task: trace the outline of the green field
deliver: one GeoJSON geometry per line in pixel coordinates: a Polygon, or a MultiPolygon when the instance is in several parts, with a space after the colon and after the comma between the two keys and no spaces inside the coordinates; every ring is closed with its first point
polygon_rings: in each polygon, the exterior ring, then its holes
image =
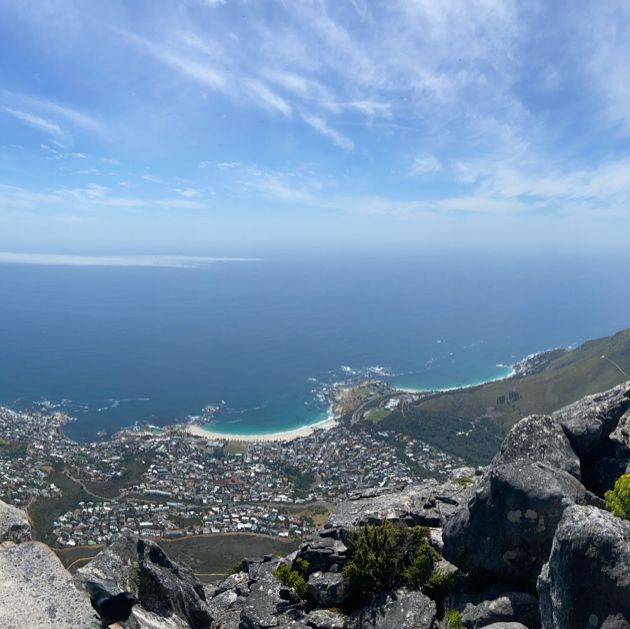
{"type": "Polygon", "coordinates": [[[84,484],[88,490],[98,495],[109,499],[118,497],[122,488],[130,487],[139,482],[145,472],[148,468],[148,465],[137,457],[133,456],[128,456],[124,462],[123,476],[104,482],[85,481],[84,484]]]}
{"type": "Polygon", "coordinates": [[[54,520],[67,511],[75,509],[80,501],[89,501],[94,499],[81,489],[80,485],[71,480],[59,469],[53,469],[48,476],[49,482],[53,483],[62,490],[63,495],[57,498],[38,499],[28,507],[28,513],[31,521],[33,538],[49,545],[54,546],[56,540],[52,532],[54,520]]]}
{"type": "MultiPolygon", "coordinates": [[[[233,566],[238,563],[245,557],[261,557],[266,554],[287,555],[297,548],[299,540],[290,540],[264,535],[234,533],[210,535],[193,536],[172,540],[158,539],[158,543],[174,561],[187,564],[203,582],[212,582],[218,580],[233,566]]],[[[54,550],[64,565],[73,572],[85,564],[101,550],[102,546],[89,546],[70,549],[54,550]]]]}
{"type": "Polygon", "coordinates": [[[379,408],[375,408],[367,411],[364,416],[364,419],[373,423],[378,423],[380,422],[391,414],[391,410],[379,408]]]}

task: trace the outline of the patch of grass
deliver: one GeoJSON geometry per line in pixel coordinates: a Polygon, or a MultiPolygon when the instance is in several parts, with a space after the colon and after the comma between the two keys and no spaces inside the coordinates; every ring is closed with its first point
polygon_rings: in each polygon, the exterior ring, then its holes
{"type": "Polygon", "coordinates": [[[224,455],[228,456],[232,455],[241,454],[245,454],[247,448],[247,444],[243,442],[234,441],[230,441],[225,444],[223,451],[224,455]]]}
{"type": "Polygon", "coordinates": [[[139,482],[143,475],[148,470],[148,465],[137,457],[131,456],[124,461],[124,469],[122,477],[103,482],[85,481],[84,484],[87,489],[100,496],[110,499],[118,497],[122,489],[133,486],[139,482]]]}
{"type": "Polygon", "coordinates": [[[466,487],[470,485],[475,481],[472,477],[456,477],[451,480],[455,483],[463,487],[466,487]]]}
{"type": "Polygon", "coordinates": [[[315,528],[323,528],[324,525],[332,511],[332,506],[320,504],[319,503],[313,505],[295,506],[283,505],[279,508],[279,512],[284,515],[294,518],[306,518],[315,528]]]}
{"type": "Polygon", "coordinates": [[[59,558],[66,569],[70,569],[71,573],[73,573],[78,569],[87,563],[103,549],[103,545],[91,545],[89,546],[82,546],[71,548],[57,549],[53,549],[55,553],[59,558]]]}
{"type": "Polygon", "coordinates": [[[448,629],[463,629],[464,627],[461,617],[461,613],[456,610],[446,610],[445,617],[447,624],[448,629]]]}
{"type": "Polygon", "coordinates": [[[25,456],[27,452],[27,445],[25,442],[17,441],[13,441],[5,439],[0,439],[0,456],[10,458],[20,458],[25,456]]]}
{"type": "Polygon", "coordinates": [[[62,496],[53,498],[39,498],[27,509],[31,520],[33,538],[52,546],[57,542],[53,532],[53,522],[62,514],[77,507],[79,501],[94,501],[94,498],[81,489],[81,486],[70,479],[56,466],[48,477],[48,481],[54,484],[62,490],[62,496]]]}
{"type": "Polygon", "coordinates": [[[160,539],[155,540],[173,560],[189,565],[201,581],[208,582],[214,582],[222,578],[228,570],[239,564],[244,557],[261,557],[267,554],[284,556],[296,550],[299,544],[299,540],[293,540],[264,535],[236,533],[197,535],[170,540],[160,539]]]}
{"type": "Polygon", "coordinates": [[[374,423],[378,423],[380,422],[391,414],[390,410],[379,408],[374,408],[366,412],[363,418],[365,420],[374,423]]]}

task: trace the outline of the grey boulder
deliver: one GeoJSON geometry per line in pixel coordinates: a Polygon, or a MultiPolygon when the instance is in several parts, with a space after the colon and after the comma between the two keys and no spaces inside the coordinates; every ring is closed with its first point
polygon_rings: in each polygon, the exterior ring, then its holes
{"type": "Polygon", "coordinates": [[[548,562],[543,568],[538,581],[541,616],[543,629],[564,629],[568,627],[622,628],[630,617],[630,522],[594,507],[573,506],[566,510],[557,528],[548,562]]]}
{"type": "Polygon", "coordinates": [[[443,556],[463,571],[481,578],[497,578],[516,583],[529,583],[537,577],[543,564],[549,555],[555,529],[565,509],[574,504],[586,504],[591,498],[579,481],[566,472],[548,467],[543,464],[522,460],[491,468],[479,483],[476,493],[467,506],[461,509],[448,520],[443,530],[443,556]]]}
{"type": "Polygon", "coordinates": [[[446,517],[468,501],[474,487],[472,480],[468,483],[452,481],[440,482],[430,479],[416,484],[410,485],[401,490],[395,491],[389,489],[384,493],[368,492],[355,496],[337,506],[331,515],[326,525],[327,529],[340,528],[350,530],[365,523],[378,524],[385,520],[403,521],[410,525],[419,525],[433,527],[442,526],[446,517]]]}
{"type": "Polygon", "coordinates": [[[344,629],[346,626],[347,617],[343,614],[329,610],[317,610],[317,609],[310,612],[305,619],[306,624],[314,629],[344,629]]]}
{"type": "Polygon", "coordinates": [[[482,629],[529,629],[528,627],[518,622],[496,622],[498,623],[493,623],[489,625],[485,625],[482,629]]]}
{"type": "Polygon", "coordinates": [[[591,458],[599,454],[607,444],[609,435],[616,429],[620,419],[630,408],[630,381],[604,392],[585,397],[555,412],[552,417],[560,423],[577,454],[582,458],[591,458]]]}
{"type": "Polygon", "coordinates": [[[522,623],[531,629],[538,629],[540,625],[540,616],[538,606],[538,599],[531,595],[523,592],[507,591],[485,600],[480,600],[476,604],[470,603],[465,606],[461,616],[462,622],[467,629],[480,629],[492,623],[503,622],[513,623],[517,622],[522,623]]]}
{"type": "Polygon", "coordinates": [[[192,629],[207,629],[212,621],[203,586],[196,578],[189,568],[171,561],[161,547],[155,543],[141,538],[130,531],[125,531],[115,538],[114,541],[85,566],[77,571],[75,581],[82,586],[87,582],[96,582],[112,593],[131,591],[139,600],[142,607],[146,610],[164,618],[176,616],[186,621],[192,629]]]}
{"type": "Polygon", "coordinates": [[[70,575],[52,550],[43,544],[36,542],[27,542],[16,545],[5,543],[0,550],[0,628],[5,629],[60,629],[97,629],[101,627],[90,604],[89,597],[75,588],[70,575]]]}
{"type": "Polygon", "coordinates": [[[312,600],[320,607],[333,607],[342,604],[346,599],[348,595],[348,583],[343,577],[341,573],[325,573],[318,571],[311,574],[308,579],[308,593],[312,600]]]}
{"type": "Polygon", "coordinates": [[[503,442],[500,451],[493,460],[492,465],[499,465],[525,459],[546,464],[551,467],[563,470],[580,480],[580,462],[560,424],[549,415],[531,415],[521,420],[512,427],[503,442]]]}
{"type": "Polygon", "coordinates": [[[20,543],[31,540],[31,526],[25,513],[21,510],[13,506],[0,501],[0,542],[11,541],[11,542],[20,543]]]}
{"type": "Polygon", "coordinates": [[[395,593],[385,593],[376,597],[372,603],[358,614],[356,625],[358,629],[432,629],[435,623],[436,609],[435,603],[421,592],[401,590],[395,593]]]}
{"type": "Polygon", "coordinates": [[[302,544],[297,554],[299,558],[307,561],[309,565],[309,570],[329,572],[335,565],[339,567],[344,565],[347,560],[346,554],[348,549],[341,540],[326,536],[317,535],[302,544]]]}

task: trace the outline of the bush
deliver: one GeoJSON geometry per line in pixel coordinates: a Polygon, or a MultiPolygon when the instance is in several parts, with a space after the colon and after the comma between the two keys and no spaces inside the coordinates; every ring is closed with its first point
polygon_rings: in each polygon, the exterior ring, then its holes
{"type": "Polygon", "coordinates": [[[461,617],[461,613],[456,610],[448,610],[445,615],[446,620],[448,629],[463,629],[464,627],[461,617]]]}
{"type": "MultiPolygon", "coordinates": [[[[273,572],[274,576],[284,585],[290,589],[292,599],[296,602],[304,601],[307,591],[307,583],[304,577],[297,571],[291,569],[287,564],[280,564],[277,569],[273,572]]],[[[304,561],[307,570],[308,567],[308,562],[304,561]]]]}
{"type": "Polygon", "coordinates": [[[404,586],[415,588],[430,586],[434,573],[435,562],[441,557],[429,544],[427,539],[428,531],[421,527],[396,526],[386,521],[379,525],[367,525],[350,536],[348,544],[351,559],[343,569],[343,574],[348,580],[353,594],[361,600],[366,600],[383,591],[392,590],[404,586]]]}
{"type": "Polygon", "coordinates": [[[616,481],[613,489],[605,492],[605,498],[608,509],[616,516],[630,520],[630,474],[623,474],[616,481]]]}

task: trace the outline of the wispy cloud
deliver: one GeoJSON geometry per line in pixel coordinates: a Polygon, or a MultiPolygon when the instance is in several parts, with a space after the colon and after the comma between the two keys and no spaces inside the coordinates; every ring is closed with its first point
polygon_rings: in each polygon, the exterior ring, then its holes
{"type": "Polygon", "coordinates": [[[440,171],[442,168],[440,161],[433,155],[427,153],[423,153],[415,158],[411,166],[410,171],[410,175],[422,175],[433,174],[440,171]]]}
{"type": "Polygon", "coordinates": [[[333,141],[334,144],[346,151],[352,151],[354,148],[354,144],[352,140],[329,126],[324,119],[318,116],[309,114],[302,114],[303,120],[311,127],[319,133],[333,141]]]}
{"type": "Polygon", "coordinates": [[[63,136],[63,132],[60,126],[54,122],[29,112],[11,108],[5,106],[1,110],[10,115],[32,128],[47,135],[62,138],[63,136]]]}
{"type": "Polygon", "coordinates": [[[7,103],[5,110],[14,110],[23,116],[23,121],[60,139],[64,134],[60,121],[93,133],[102,134],[104,129],[102,124],[94,117],[73,107],[53,101],[49,99],[22,93],[13,92],[6,90],[0,90],[0,101],[7,103]],[[36,122],[28,122],[26,117],[33,118],[36,122]]]}

